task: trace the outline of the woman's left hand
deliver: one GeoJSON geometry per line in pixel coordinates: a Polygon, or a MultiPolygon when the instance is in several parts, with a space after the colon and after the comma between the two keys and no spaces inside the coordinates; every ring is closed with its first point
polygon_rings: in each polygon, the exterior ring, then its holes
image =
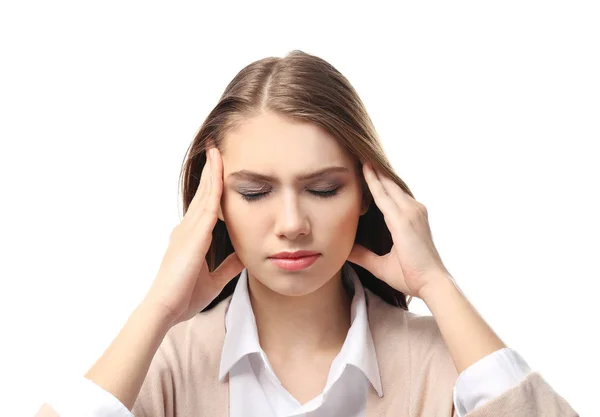
{"type": "Polygon", "coordinates": [[[374,170],[370,164],[363,164],[363,173],[375,203],[382,213],[393,240],[393,245],[389,253],[379,256],[361,245],[355,244],[347,259],[351,262],[360,265],[377,277],[399,291],[407,295],[422,298],[423,288],[436,282],[450,278],[450,274],[445,267],[433,242],[428,220],[428,214],[425,206],[407,194],[390,178],[374,170]]]}

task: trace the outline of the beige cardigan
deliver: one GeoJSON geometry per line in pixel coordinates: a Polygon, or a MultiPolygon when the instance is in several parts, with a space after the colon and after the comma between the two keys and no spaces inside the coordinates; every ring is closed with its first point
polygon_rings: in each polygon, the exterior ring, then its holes
{"type": "MultiPolygon", "coordinates": [[[[379,364],[384,397],[379,397],[370,384],[367,402],[367,416],[446,417],[456,416],[453,404],[453,388],[458,375],[433,316],[422,316],[391,306],[365,288],[369,323],[379,364]]],[[[160,346],[152,362],[132,411],[135,417],[227,417],[229,404],[228,380],[219,383],[218,376],[221,352],[225,334],[225,315],[231,296],[212,309],[170,329],[160,346]]],[[[563,398],[552,389],[538,372],[532,372],[519,384],[500,396],[468,413],[467,417],[574,417],[578,415],[563,398]]],[[[57,417],[56,413],[49,404],[44,404],[35,417],[57,417]]]]}

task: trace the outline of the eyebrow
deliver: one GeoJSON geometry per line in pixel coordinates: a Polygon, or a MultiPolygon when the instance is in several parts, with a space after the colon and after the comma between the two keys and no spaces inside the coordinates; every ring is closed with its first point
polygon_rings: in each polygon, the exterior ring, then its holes
{"type": "MultiPolygon", "coordinates": [[[[250,180],[266,182],[272,182],[276,183],[279,181],[275,178],[270,176],[247,170],[239,170],[241,171],[234,172],[228,175],[228,178],[232,178],[242,180],[250,180]]],[[[297,175],[295,179],[298,181],[303,181],[326,176],[333,173],[338,173],[340,172],[347,173],[351,172],[347,168],[339,166],[333,166],[331,167],[327,167],[314,172],[297,175]]]]}

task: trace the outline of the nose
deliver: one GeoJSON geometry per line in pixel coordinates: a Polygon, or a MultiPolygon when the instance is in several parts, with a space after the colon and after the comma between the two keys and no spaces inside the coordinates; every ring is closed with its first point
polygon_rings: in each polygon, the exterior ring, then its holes
{"type": "Polygon", "coordinates": [[[309,219],[301,206],[299,199],[292,193],[288,193],[282,196],[282,200],[283,202],[277,209],[275,224],[275,232],[278,237],[284,237],[290,240],[296,239],[300,236],[304,236],[310,234],[310,224],[309,219]]]}

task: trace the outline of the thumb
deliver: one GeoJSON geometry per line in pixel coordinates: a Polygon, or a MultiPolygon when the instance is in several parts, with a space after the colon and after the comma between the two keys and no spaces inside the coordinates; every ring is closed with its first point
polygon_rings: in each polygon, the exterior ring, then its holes
{"type": "Polygon", "coordinates": [[[380,256],[363,246],[355,243],[347,259],[351,262],[363,267],[373,274],[376,277],[380,276],[378,271],[380,263],[380,256]]]}
{"type": "Polygon", "coordinates": [[[211,280],[216,284],[223,287],[245,268],[235,251],[227,257],[221,263],[210,275],[211,280]]]}

